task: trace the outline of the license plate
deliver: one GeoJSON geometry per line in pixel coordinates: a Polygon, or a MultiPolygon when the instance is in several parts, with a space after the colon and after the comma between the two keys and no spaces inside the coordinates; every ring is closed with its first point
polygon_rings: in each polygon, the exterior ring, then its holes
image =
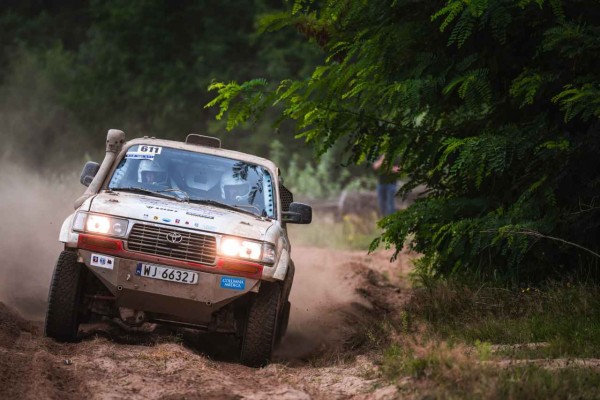
{"type": "Polygon", "coordinates": [[[136,271],[136,275],[156,279],[189,284],[196,284],[198,281],[198,273],[186,270],[149,264],[142,263],[138,263],[136,271]]]}

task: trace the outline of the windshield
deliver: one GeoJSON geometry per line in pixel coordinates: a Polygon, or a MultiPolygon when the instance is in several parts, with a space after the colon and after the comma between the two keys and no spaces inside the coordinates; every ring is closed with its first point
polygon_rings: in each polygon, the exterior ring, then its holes
{"type": "Polygon", "coordinates": [[[171,148],[146,145],[136,145],[129,148],[111,177],[108,188],[112,190],[122,190],[146,192],[150,195],[154,193],[161,198],[167,196],[193,202],[204,202],[218,206],[222,204],[261,216],[275,218],[274,194],[272,178],[267,169],[261,166],[234,159],[171,148]]]}

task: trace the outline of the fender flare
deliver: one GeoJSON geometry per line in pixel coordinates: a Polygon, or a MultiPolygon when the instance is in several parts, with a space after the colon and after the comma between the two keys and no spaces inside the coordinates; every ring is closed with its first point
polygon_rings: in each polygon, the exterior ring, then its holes
{"type": "MultiPolygon", "coordinates": [[[[281,281],[285,280],[291,260],[290,259],[289,253],[287,249],[283,249],[278,261],[271,276],[274,280],[281,281]]],[[[264,269],[263,272],[264,274],[264,269]]]]}
{"type": "Polygon", "coordinates": [[[65,243],[66,247],[76,247],[77,245],[79,235],[71,230],[72,223],[75,213],[73,213],[66,218],[63,223],[59,235],[59,242],[65,243]]]}
{"type": "Polygon", "coordinates": [[[287,274],[285,279],[283,282],[282,298],[284,301],[288,301],[292,286],[295,272],[295,266],[292,260],[290,258],[288,265],[287,274]]]}

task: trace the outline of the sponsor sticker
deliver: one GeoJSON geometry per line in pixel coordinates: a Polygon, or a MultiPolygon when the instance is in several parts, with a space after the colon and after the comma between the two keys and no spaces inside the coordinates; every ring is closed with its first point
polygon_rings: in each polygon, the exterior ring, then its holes
{"type": "Polygon", "coordinates": [[[91,260],[90,264],[93,266],[110,269],[112,270],[114,266],[114,258],[99,254],[92,254],[91,256],[91,260]]]}
{"type": "Polygon", "coordinates": [[[226,276],[222,276],[220,280],[220,287],[222,288],[234,290],[244,290],[245,288],[245,279],[241,278],[226,276]]]}
{"type": "Polygon", "coordinates": [[[214,216],[208,215],[203,213],[195,212],[193,212],[189,211],[185,213],[188,215],[198,217],[209,219],[214,219],[214,216]]]}
{"type": "Polygon", "coordinates": [[[171,222],[171,219],[169,218],[162,218],[162,221],[167,222],[171,222]]]}
{"type": "Polygon", "coordinates": [[[143,153],[137,152],[128,152],[126,155],[126,159],[142,159],[154,161],[154,154],[143,153]]]}

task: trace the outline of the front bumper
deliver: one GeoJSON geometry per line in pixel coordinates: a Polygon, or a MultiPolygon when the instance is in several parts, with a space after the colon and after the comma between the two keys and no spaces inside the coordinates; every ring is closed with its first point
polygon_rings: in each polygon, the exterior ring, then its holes
{"type": "Polygon", "coordinates": [[[257,278],[242,277],[226,273],[226,270],[213,267],[213,271],[209,272],[202,271],[198,268],[186,267],[171,262],[167,263],[159,257],[151,257],[141,260],[114,255],[115,251],[97,251],[85,249],[78,249],[79,259],[108,289],[114,297],[117,306],[142,311],[153,315],[154,319],[161,319],[198,325],[209,325],[214,314],[229,303],[252,291],[257,291],[261,280],[257,278]],[[198,283],[189,284],[167,281],[136,275],[137,266],[141,262],[193,271],[199,275],[198,283]],[[243,281],[243,285],[239,285],[234,288],[223,284],[223,278],[230,281],[232,277],[238,282],[243,281]]]}

